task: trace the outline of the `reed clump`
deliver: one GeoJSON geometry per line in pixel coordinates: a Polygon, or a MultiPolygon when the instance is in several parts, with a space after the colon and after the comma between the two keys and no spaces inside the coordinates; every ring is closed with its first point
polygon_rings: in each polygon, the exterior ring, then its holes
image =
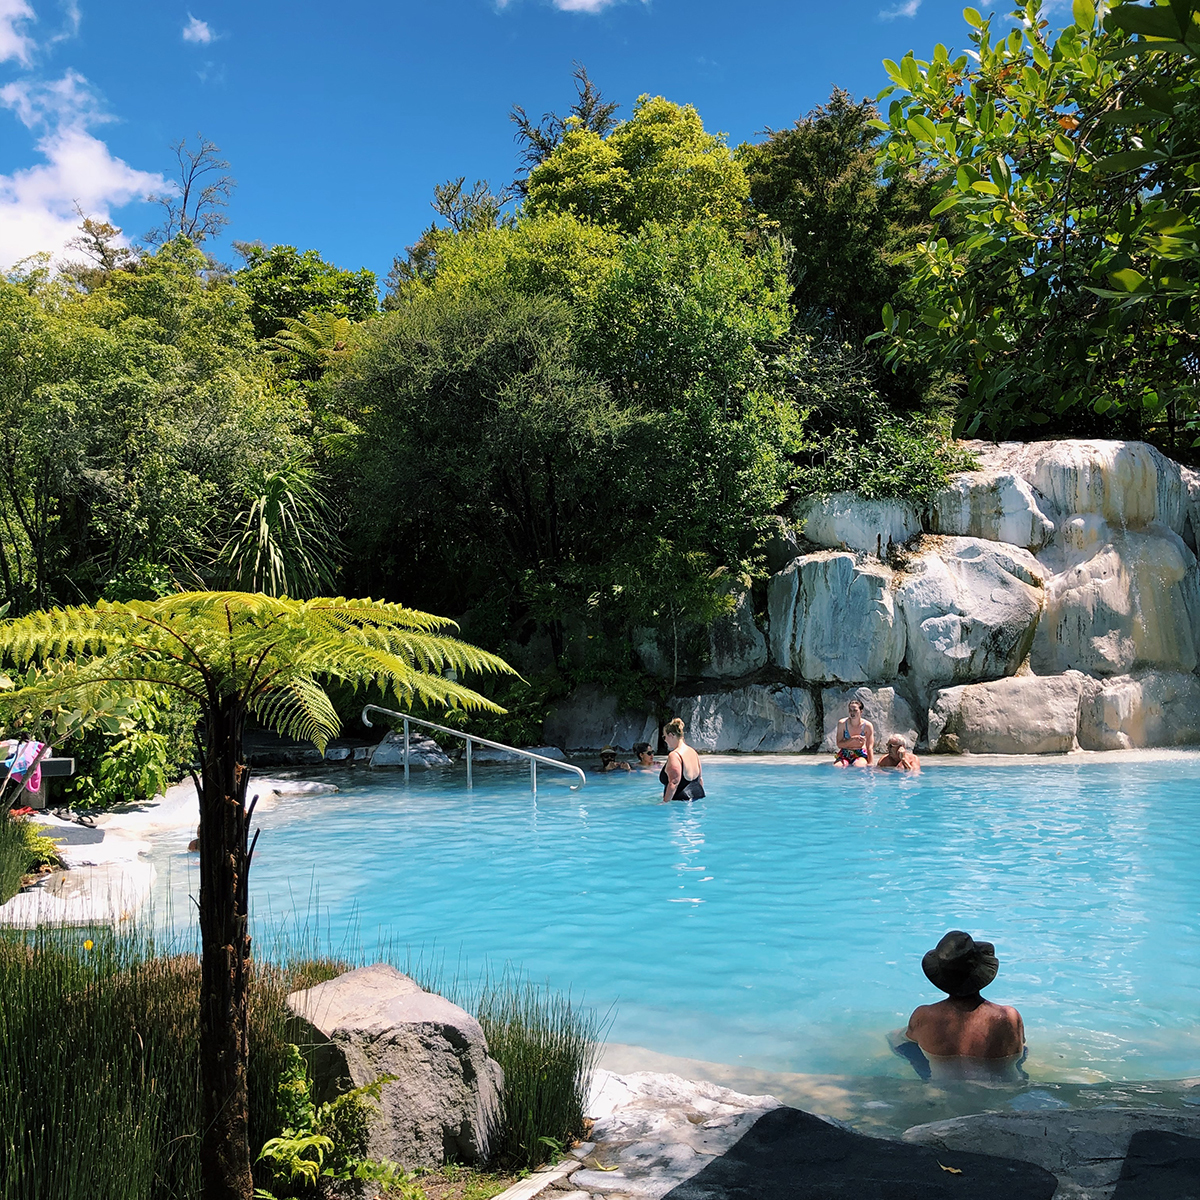
{"type": "MultiPolygon", "coordinates": [[[[46,928],[0,932],[0,1200],[190,1200],[200,1193],[200,1098],[198,1045],[199,961],[194,947],[134,925],[110,929],[46,928]]],[[[476,1014],[505,1077],[502,1120],[494,1145],[498,1160],[515,1168],[537,1166],[583,1132],[583,1105],[602,1025],[594,1014],[563,996],[510,975],[464,988],[455,983],[443,990],[476,1014]]],[[[334,977],[354,964],[281,941],[281,960],[256,961],[250,993],[250,1136],[253,1155],[288,1124],[279,1086],[295,1057],[287,993],[334,977]]],[[[260,1164],[258,1185],[270,1185],[270,1168],[260,1164]]]]}

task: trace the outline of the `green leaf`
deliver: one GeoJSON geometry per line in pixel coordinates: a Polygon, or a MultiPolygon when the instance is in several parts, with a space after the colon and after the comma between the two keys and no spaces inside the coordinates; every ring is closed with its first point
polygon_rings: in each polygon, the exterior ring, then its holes
{"type": "Polygon", "coordinates": [[[1132,150],[1115,153],[1100,159],[1094,164],[1094,169],[1102,173],[1115,174],[1134,170],[1157,161],[1159,155],[1150,151],[1140,150],[1132,150]]]}
{"type": "Polygon", "coordinates": [[[931,143],[936,143],[938,136],[937,129],[931,121],[923,115],[918,114],[909,118],[906,124],[910,132],[915,138],[931,143]]]}
{"type": "Polygon", "coordinates": [[[1085,31],[1090,31],[1094,28],[1096,17],[1096,9],[1090,0],[1073,0],[1072,12],[1075,25],[1085,31]]]}
{"type": "Polygon", "coordinates": [[[1126,3],[1117,6],[1107,15],[1106,24],[1131,34],[1171,40],[1184,38],[1188,26],[1180,24],[1171,8],[1162,7],[1146,7],[1138,4],[1126,3]]]}
{"type": "Polygon", "coordinates": [[[1130,267],[1111,273],[1108,277],[1118,288],[1126,292],[1131,293],[1142,289],[1148,282],[1145,276],[1130,267]]]}
{"type": "Polygon", "coordinates": [[[1056,134],[1054,138],[1054,145],[1063,155],[1069,159],[1074,157],[1075,151],[1075,146],[1066,138],[1061,134],[1056,134]]]}
{"type": "Polygon", "coordinates": [[[1000,188],[995,184],[986,180],[979,180],[971,185],[974,190],[988,195],[997,196],[1001,194],[1000,188]]]}
{"type": "Polygon", "coordinates": [[[891,303],[885,302],[882,311],[882,319],[884,328],[891,332],[895,325],[895,314],[891,303]]]}
{"type": "Polygon", "coordinates": [[[977,29],[982,29],[984,25],[984,21],[979,11],[972,7],[967,7],[963,9],[963,18],[968,24],[977,29]]]}
{"type": "Polygon", "coordinates": [[[958,206],[962,198],[961,194],[957,192],[952,192],[940,201],[930,212],[930,216],[937,216],[958,206]]]}
{"type": "Polygon", "coordinates": [[[904,77],[899,66],[892,60],[885,58],[882,64],[889,77],[897,84],[903,86],[907,87],[907,82],[904,77]]]}

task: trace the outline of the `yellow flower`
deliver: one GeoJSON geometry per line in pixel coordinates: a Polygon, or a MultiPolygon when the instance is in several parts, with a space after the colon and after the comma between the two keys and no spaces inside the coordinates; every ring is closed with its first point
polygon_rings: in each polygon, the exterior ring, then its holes
{"type": "Polygon", "coordinates": [[[94,944],[91,939],[84,940],[83,946],[85,950],[89,951],[93,948],[94,944]]]}

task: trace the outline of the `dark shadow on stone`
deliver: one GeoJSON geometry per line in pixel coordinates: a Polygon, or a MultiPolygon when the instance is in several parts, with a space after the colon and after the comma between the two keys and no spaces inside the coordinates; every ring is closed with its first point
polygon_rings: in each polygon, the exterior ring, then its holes
{"type": "Polygon", "coordinates": [[[1200,1200],[1200,1139],[1163,1131],[1145,1130],[1133,1133],[1122,1171],[1111,1200],[1200,1200]]]}
{"type": "Polygon", "coordinates": [[[943,1200],[1050,1200],[1057,1186],[1055,1175],[1033,1164],[982,1154],[945,1152],[869,1137],[832,1125],[809,1113],[786,1107],[767,1112],[727,1153],[713,1161],[696,1175],[671,1190],[663,1200],[943,1200]]]}

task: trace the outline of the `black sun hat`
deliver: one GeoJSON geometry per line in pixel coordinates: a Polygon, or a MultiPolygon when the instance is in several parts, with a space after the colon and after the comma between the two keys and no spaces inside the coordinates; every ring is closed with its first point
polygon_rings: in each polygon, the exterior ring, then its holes
{"type": "Polygon", "coordinates": [[[997,975],[999,965],[993,944],[974,940],[969,934],[958,930],[946,932],[935,948],[923,956],[922,969],[927,978],[938,988],[952,996],[971,995],[991,983],[997,975]]]}

